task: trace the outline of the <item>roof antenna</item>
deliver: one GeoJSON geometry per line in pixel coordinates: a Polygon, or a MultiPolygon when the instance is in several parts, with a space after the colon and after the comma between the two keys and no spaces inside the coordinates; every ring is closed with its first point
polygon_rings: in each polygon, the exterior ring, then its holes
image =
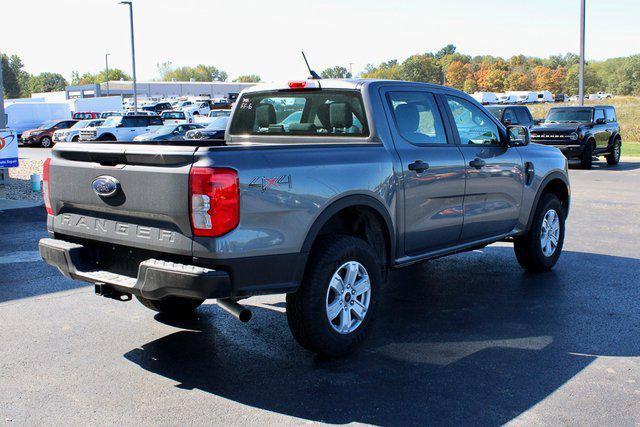
{"type": "Polygon", "coordinates": [[[305,54],[304,51],[302,51],[302,55],[308,69],[310,73],[310,78],[316,80],[320,80],[321,78],[316,72],[311,69],[311,67],[310,67],[305,54]]]}

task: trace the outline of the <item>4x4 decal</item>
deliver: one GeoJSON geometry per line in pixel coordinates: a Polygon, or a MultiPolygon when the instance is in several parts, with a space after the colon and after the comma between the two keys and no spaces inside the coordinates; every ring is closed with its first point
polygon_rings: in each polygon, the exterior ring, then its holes
{"type": "Polygon", "coordinates": [[[290,175],[282,175],[275,177],[269,177],[259,176],[255,177],[249,182],[249,187],[261,188],[262,193],[271,188],[279,188],[282,186],[287,186],[290,190],[292,186],[292,181],[290,175]]]}

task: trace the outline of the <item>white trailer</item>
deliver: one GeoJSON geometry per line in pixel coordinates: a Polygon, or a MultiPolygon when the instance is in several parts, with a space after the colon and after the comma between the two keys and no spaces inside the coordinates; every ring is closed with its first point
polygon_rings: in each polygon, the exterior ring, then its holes
{"type": "Polygon", "coordinates": [[[544,91],[538,91],[537,94],[537,102],[554,102],[555,100],[552,93],[551,92],[547,90],[542,90],[544,91]]]}
{"type": "Polygon", "coordinates": [[[495,93],[491,92],[476,92],[470,96],[472,96],[472,97],[482,104],[497,104],[499,101],[495,93]]]}
{"type": "Polygon", "coordinates": [[[514,95],[516,98],[516,103],[521,104],[535,103],[538,101],[538,97],[537,92],[527,91],[507,91],[506,94],[510,95],[514,95]]]}
{"type": "Polygon", "coordinates": [[[80,112],[95,112],[100,113],[106,111],[123,111],[123,105],[121,96],[108,96],[107,97],[79,98],[68,100],[71,113],[80,112]]]}
{"type": "Polygon", "coordinates": [[[509,95],[505,93],[496,93],[496,95],[500,104],[512,104],[517,102],[517,97],[514,95],[509,95]]]}
{"type": "Polygon", "coordinates": [[[52,103],[38,102],[32,103],[20,102],[6,105],[5,111],[8,116],[7,129],[13,129],[19,136],[26,130],[38,128],[42,123],[52,120],[62,120],[71,118],[70,109],[68,103],[52,103]]]}

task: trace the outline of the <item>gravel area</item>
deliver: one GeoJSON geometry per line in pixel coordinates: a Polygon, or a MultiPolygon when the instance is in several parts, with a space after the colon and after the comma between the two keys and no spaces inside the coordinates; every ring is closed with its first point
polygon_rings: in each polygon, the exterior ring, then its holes
{"type": "Polygon", "coordinates": [[[20,159],[20,164],[18,168],[13,168],[9,169],[9,178],[4,185],[0,185],[0,198],[12,200],[42,200],[41,192],[35,192],[31,190],[30,177],[32,173],[39,173],[41,176],[44,160],[20,159]]]}

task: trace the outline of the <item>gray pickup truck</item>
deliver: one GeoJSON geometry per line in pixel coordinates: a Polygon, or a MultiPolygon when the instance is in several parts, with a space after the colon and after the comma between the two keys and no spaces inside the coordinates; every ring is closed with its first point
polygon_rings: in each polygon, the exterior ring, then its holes
{"type": "Polygon", "coordinates": [[[145,307],[173,316],[189,314],[207,299],[216,299],[220,306],[245,322],[251,313],[237,301],[254,295],[286,293],[288,323],[296,340],[306,348],[324,355],[343,355],[358,346],[370,330],[380,298],[380,289],[389,270],[502,241],[513,241],[517,260],[525,269],[536,272],[552,269],[561,253],[570,194],[566,159],[557,148],[529,143],[529,130],[519,126],[504,126],[466,93],[436,85],[378,80],[302,80],[278,86],[257,86],[243,92],[235,105],[224,140],[128,143],[116,142],[57,144],[45,165],[43,186],[49,236],[38,243],[43,259],[70,278],[94,283],[97,294],[125,301],[135,296],[145,307]]]}

